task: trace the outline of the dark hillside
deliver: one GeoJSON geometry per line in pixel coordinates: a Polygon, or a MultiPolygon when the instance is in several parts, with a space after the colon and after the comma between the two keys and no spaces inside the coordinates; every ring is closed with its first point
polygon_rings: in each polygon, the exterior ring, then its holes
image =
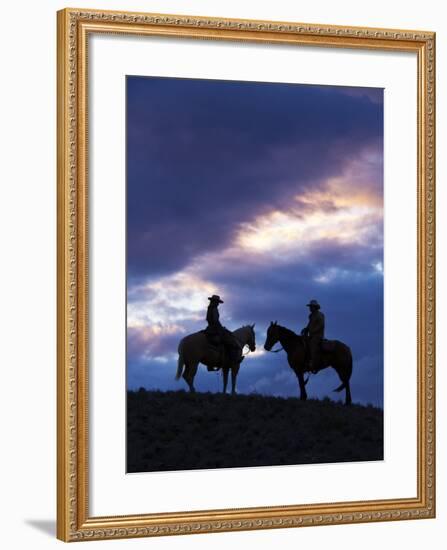
{"type": "Polygon", "coordinates": [[[354,404],[350,407],[328,400],[310,400],[303,402],[296,398],[284,398],[256,395],[224,395],[220,393],[198,393],[192,394],[182,391],[148,391],[142,390],[127,393],[127,454],[128,472],[179,470],[317,463],[383,460],[383,410],[354,404]]]}

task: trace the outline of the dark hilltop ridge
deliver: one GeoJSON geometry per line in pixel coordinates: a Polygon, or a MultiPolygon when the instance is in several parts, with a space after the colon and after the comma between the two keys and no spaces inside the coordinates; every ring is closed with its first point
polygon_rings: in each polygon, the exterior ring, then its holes
{"type": "Polygon", "coordinates": [[[190,393],[183,391],[151,391],[142,389],[127,392],[127,473],[140,472],[283,465],[383,460],[383,410],[372,406],[354,405],[348,407],[328,399],[301,401],[295,397],[284,398],[256,394],[231,396],[220,393],[190,393]]]}

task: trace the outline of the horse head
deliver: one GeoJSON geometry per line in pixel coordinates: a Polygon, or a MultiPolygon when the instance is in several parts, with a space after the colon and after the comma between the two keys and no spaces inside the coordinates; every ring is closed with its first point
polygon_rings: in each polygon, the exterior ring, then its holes
{"type": "Polygon", "coordinates": [[[248,326],[249,330],[249,335],[247,345],[248,345],[251,352],[255,352],[256,351],[255,332],[254,330],[255,324],[254,322],[253,324],[248,326]]]}
{"type": "Polygon", "coordinates": [[[247,345],[252,353],[256,350],[255,333],[254,328],[256,324],[246,325],[234,331],[233,333],[243,348],[247,345]]]}
{"type": "Polygon", "coordinates": [[[278,342],[279,338],[279,327],[276,320],[275,322],[272,321],[269,326],[267,332],[266,340],[264,345],[264,349],[267,351],[271,351],[274,345],[278,342]]]}

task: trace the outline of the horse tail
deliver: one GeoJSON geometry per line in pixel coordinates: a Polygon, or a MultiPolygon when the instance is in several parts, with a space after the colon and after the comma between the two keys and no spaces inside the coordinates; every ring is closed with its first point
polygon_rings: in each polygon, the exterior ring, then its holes
{"type": "Polygon", "coordinates": [[[340,392],[344,389],[346,388],[347,384],[348,384],[352,374],[353,365],[353,361],[351,349],[347,346],[346,345],[347,351],[347,364],[345,376],[345,380],[343,380],[342,384],[333,390],[335,392],[340,392]]]}
{"type": "Polygon", "coordinates": [[[184,364],[183,351],[183,341],[181,341],[178,347],[178,354],[179,354],[177,366],[177,371],[175,376],[175,380],[179,380],[182,374],[184,364]]]}
{"type": "Polygon", "coordinates": [[[349,381],[351,377],[353,368],[353,361],[351,349],[348,347],[349,360],[348,364],[347,373],[347,379],[349,383],[349,381]]]}

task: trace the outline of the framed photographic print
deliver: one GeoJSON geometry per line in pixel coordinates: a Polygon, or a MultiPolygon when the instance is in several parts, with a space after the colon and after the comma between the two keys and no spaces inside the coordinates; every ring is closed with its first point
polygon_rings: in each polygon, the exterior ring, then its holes
{"type": "Polygon", "coordinates": [[[435,36],[432,32],[105,11],[68,8],[58,13],[58,539],[72,541],[428,518],[435,516],[435,213],[435,36]]]}

